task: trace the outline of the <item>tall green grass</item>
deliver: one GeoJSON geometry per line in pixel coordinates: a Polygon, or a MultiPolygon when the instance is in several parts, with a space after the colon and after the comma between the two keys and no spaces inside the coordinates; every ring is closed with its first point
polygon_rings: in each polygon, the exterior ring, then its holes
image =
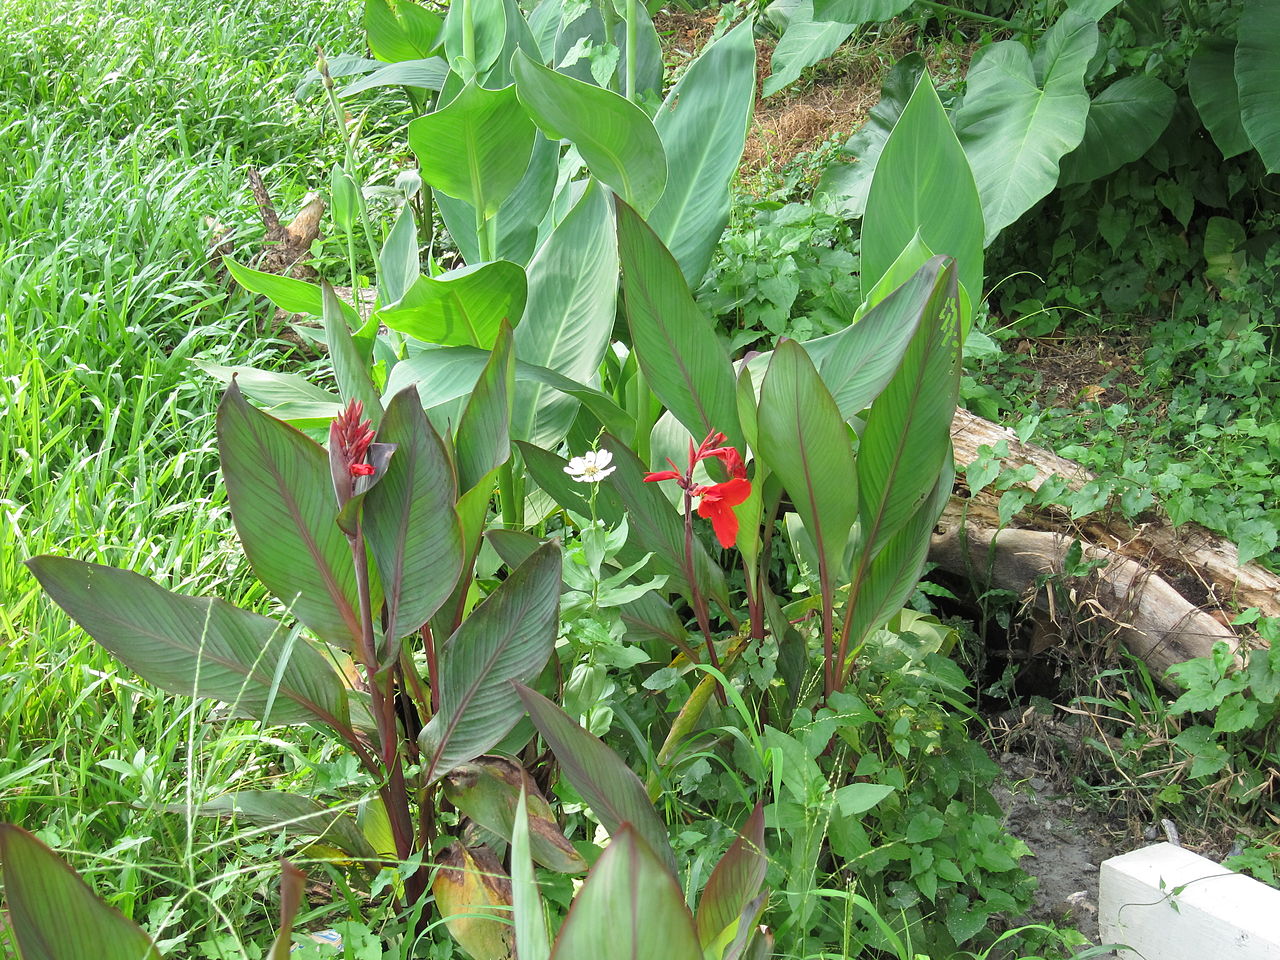
{"type": "Polygon", "coordinates": [[[175,942],[178,955],[238,956],[233,932],[270,884],[271,856],[262,875],[228,879],[226,860],[232,841],[215,824],[161,812],[220,785],[241,784],[307,767],[297,752],[133,681],[44,598],[21,562],[35,553],[52,552],[128,567],[188,591],[252,603],[263,599],[245,576],[217,475],[213,428],[217,391],[192,365],[193,358],[268,365],[284,362],[282,346],[259,337],[252,302],[229,289],[210,265],[208,216],[236,229],[251,249],[256,217],[244,183],[246,165],[262,167],[284,207],[297,200],[340,147],[318,104],[295,103],[292,88],[314,61],[314,47],[358,48],[358,4],[313,0],[80,2],[76,0],[0,0],[0,435],[0,818],[21,823],[65,850],[121,907],[175,942]]]}

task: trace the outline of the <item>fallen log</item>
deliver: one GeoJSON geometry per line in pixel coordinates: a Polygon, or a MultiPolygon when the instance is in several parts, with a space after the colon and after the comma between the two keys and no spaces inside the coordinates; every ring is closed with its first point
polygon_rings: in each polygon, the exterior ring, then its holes
{"type": "MultiPolygon", "coordinates": [[[[1072,520],[1068,508],[1051,504],[1024,509],[1002,530],[998,511],[1001,492],[988,488],[972,494],[961,480],[936,529],[929,560],[949,572],[1032,599],[1046,611],[1053,599],[1043,588],[1047,577],[1063,577],[1065,556],[1073,541],[1082,542],[1081,561],[1102,560],[1106,564],[1076,585],[1076,601],[1089,610],[1081,619],[1104,619],[1129,649],[1147,663],[1154,677],[1162,678],[1170,665],[1210,653],[1215,642],[1261,644],[1253,632],[1239,633],[1229,625],[1239,610],[1256,606],[1264,616],[1280,616],[1280,577],[1255,564],[1240,565],[1234,545],[1191,523],[1175,528],[1157,518],[1138,523],[1103,514],[1072,520]]],[[[958,409],[951,427],[958,470],[999,449],[1002,466],[1015,469],[1031,466],[1035,472],[1017,485],[1034,491],[1056,474],[1076,491],[1095,478],[1088,470],[1045,449],[1019,441],[1012,431],[958,409]]]]}

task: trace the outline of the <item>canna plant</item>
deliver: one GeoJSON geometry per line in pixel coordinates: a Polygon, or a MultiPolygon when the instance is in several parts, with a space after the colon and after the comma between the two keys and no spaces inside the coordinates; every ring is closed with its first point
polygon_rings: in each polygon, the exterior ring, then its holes
{"type": "MultiPolygon", "coordinates": [[[[505,430],[509,415],[510,353],[498,347],[452,438],[443,440],[429,422],[413,387],[367,409],[354,397],[330,426],[328,450],[247,402],[233,380],[218,410],[219,452],[233,519],[252,571],[279,602],[283,620],[234,607],[220,600],[181,596],[137,574],[64,557],[38,556],[27,564],[51,597],[117,659],[166,691],[227,703],[234,714],[272,725],[310,725],[345,745],[356,756],[372,789],[360,820],[316,800],[269,791],[240,791],[196,805],[195,813],[228,817],[320,839],[359,863],[409,863],[401,895],[406,904],[418,904],[428,888],[444,782],[502,743],[525,714],[511,681],[535,682],[550,657],[557,635],[561,560],[557,542],[540,543],[487,593],[473,575],[494,478],[509,453],[505,430]]],[[[556,865],[581,871],[582,860],[566,855],[556,865]]],[[[538,820],[542,833],[554,833],[554,824],[538,820]]]]}

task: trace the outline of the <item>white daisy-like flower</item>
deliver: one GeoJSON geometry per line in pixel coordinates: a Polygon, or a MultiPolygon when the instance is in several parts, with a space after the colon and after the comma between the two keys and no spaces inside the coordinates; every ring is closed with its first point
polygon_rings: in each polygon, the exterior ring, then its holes
{"type": "Polygon", "coordinates": [[[587,451],[583,456],[573,457],[563,471],[569,474],[576,482],[593,483],[599,482],[609,476],[617,468],[609,465],[612,459],[612,454],[609,450],[587,451]]]}

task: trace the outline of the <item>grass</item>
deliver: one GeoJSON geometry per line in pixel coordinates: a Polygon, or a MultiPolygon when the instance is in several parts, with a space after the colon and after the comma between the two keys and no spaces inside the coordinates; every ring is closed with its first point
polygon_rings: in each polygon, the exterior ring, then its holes
{"type": "Polygon", "coordinates": [[[51,551],[137,570],[188,591],[250,603],[263,600],[244,575],[218,479],[212,420],[218,392],[191,361],[280,364],[282,348],[257,335],[252,302],[228,289],[209,264],[207,217],[253,231],[254,213],[243,181],[247,164],[279,172],[267,179],[287,207],[338,147],[318,106],[293,102],[292,87],[314,60],[313,46],[353,47],[359,27],[355,4],[174,2],[77,4],[61,0],[4,0],[6,29],[0,37],[0,166],[8,172],[0,197],[0,450],[0,672],[6,747],[0,754],[0,817],[24,825],[61,848],[83,852],[75,860],[121,908],[170,939],[182,928],[204,931],[183,950],[192,956],[219,956],[219,934],[243,927],[243,913],[270,877],[216,880],[233,841],[218,827],[160,813],[204,790],[298,768],[297,757],[244,729],[141,685],[86,639],[41,593],[21,561],[51,551]]]}

